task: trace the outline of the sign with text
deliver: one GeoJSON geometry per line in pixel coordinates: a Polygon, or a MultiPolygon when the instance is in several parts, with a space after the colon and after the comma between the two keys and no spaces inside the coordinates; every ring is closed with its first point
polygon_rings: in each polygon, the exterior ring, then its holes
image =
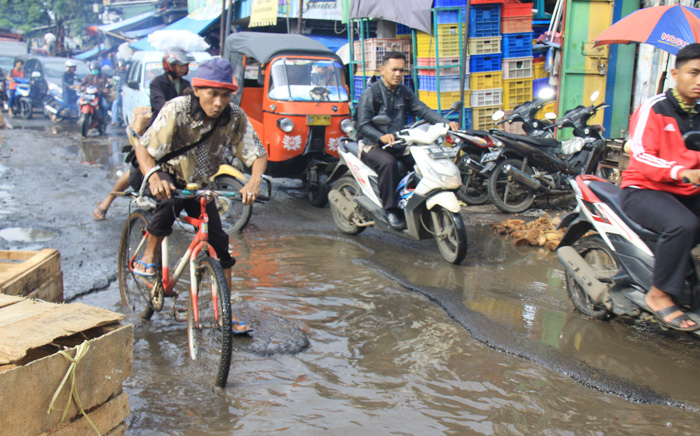
{"type": "Polygon", "coordinates": [[[277,24],[278,9],[279,5],[279,0],[253,0],[251,8],[251,13],[249,27],[269,26],[273,26],[277,24]]]}

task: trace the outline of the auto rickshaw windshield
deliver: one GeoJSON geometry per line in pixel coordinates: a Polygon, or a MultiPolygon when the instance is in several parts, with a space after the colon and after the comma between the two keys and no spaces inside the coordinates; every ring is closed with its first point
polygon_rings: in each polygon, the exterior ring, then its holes
{"type": "Polygon", "coordinates": [[[350,101],[344,78],[342,64],[331,60],[322,60],[291,58],[277,59],[270,68],[269,99],[283,101],[320,101],[343,102],[350,101]]]}

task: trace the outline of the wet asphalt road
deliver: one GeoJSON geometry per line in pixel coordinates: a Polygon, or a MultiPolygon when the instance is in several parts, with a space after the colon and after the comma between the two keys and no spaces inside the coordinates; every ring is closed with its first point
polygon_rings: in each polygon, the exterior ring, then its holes
{"type": "MultiPolygon", "coordinates": [[[[423,295],[469,333],[471,338],[499,351],[523,358],[565,375],[590,388],[641,403],[669,405],[688,411],[696,422],[700,398],[691,386],[698,386],[697,363],[700,359],[697,342],[691,338],[642,326],[633,328],[623,323],[599,323],[584,319],[574,312],[562,292],[562,274],[553,255],[534,249],[516,249],[488,234],[483,225],[504,219],[491,205],[464,212],[470,239],[470,251],[463,266],[451,266],[442,261],[432,241],[406,241],[370,230],[358,238],[348,238],[335,231],[328,208],[320,211],[307,205],[297,181],[275,181],[275,201],[255,209],[250,231],[267,233],[273,240],[290,234],[307,237],[322,236],[361,245],[372,254],[348,260],[380,274],[406,289],[423,295]],[[658,356],[669,356],[671,374],[649,377],[649,372],[669,370],[668,363],[658,356]],[[547,326],[554,318],[558,327],[547,326]]],[[[117,199],[104,222],[93,221],[92,214],[95,204],[108,192],[122,167],[120,149],[126,139],[122,129],[109,128],[107,137],[80,138],[77,128],[71,125],[52,126],[42,119],[27,121],[11,121],[18,127],[12,131],[0,131],[0,233],[0,249],[38,249],[47,246],[61,250],[66,301],[82,299],[94,292],[111,287],[116,279],[116,254],[123,221],[127,214],[127,201],[117,199]],[[19,228],[33,229],[33,232],[5,231],[19,228]]]]}

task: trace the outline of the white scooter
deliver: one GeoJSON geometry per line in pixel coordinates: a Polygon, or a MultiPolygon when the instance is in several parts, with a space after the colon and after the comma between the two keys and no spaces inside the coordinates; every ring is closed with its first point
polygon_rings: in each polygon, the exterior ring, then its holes
{"type": "MultiPolygon", "coordinates": [[[[399,159],[399,173],[405,175],[399,184],[396,194],[407,224],[404,230],[395,230],[388,223],[379,195],[377,174],[358,158],[358,142],[343,141],[338,148],[340,160],[327,182],[333,186],[329,194],[330,205],[334,221],[340,230],[348,234],[358,234],[371,225],[383,231],[415,240],[435,238],[440,252],[448,262],[459,264],[466,255],[467,247],[466,229],[460,213],[460,206],[455,192],[461,185],[460,171],[453,161],[458,149],[443,145],[443,140],[450,130],[446,124],[428,125],[424,124],[405,129],[395,134],[397,141],[389,146],[399,146],[407,148],[415,163],[414,168],[407,173],[399,159]]],[[[374,118],[373,122],[378,125],[389,125],[388,117],[381,115],[374,118]]]]}

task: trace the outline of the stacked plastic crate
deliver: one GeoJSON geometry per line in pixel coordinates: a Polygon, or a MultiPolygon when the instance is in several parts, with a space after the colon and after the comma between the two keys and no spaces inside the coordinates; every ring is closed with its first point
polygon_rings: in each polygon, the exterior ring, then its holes
{"type": "MultiPolygon", "coordinates": [[[[420,100],[439,113],[444,116],[448,115],[451,105],[456,101],[461,100],[460,89],[460,46],[460,36],[464,38],[465,27],[463,23],[465,18],[466,8],[466,0],[435,0],[434,7],[461,7],[461,12],[457,9],[437,12],[437,28],[432,35],[422,32],[417,32],[416,41],[418,88],[418,96],[420,100]],[[436,68],[439,55],[439,65],[446,68],[439,68],[439,76],[436,68]],[[460,14],[462,22],[460,31],[460,14]]],[[[464,104],[466,115],[467,124],[471,123],[471,115],[469,107],[469,71],[466,61],[464,67],[466,71],[464,83],[465,95],[464,104]]],[[[461,121],[460,114],[451,114],[448,118],[461,121]]],[[[468,124],[465,128],[471,128],[468,124]]]]}
{"type": "Polygon", "coordinates": [[[533,62],[532,3],[521,3],[517,0],[505,0],[501,14],[501,26],[503,41],[503,76],[504,86],[503,107],[505,111],[511,111],[519,105],[533,98],[533,62]]]}
{"type": "Polygon", "coordinates": [[[468,46],[470,58],[470,78],[472,117],[472,129],[487,130],[495,126],[491,116],[494,112],[502,108],[503,100],[502,65],[502,39],[500,32],[501,4],[504,0],[471,0],[471,6],[469,16],[469,35],[468,46]]]}
{"type": "Polygon", "coordinates": [[[404,38],[389,39],[369,38],[362,41],[354,41],[354,59],[358,62],[353,81],[355,97],[358,98],[365,89],[369,87],[369,82],[380,79],[381,75],[379,71],[385,54],[392,51],[402,52],[407,58],[406,73],[403,83],[407,86],[412,87],[412,80],[410,72],[412,55],[411,40],[404,38]]]}

